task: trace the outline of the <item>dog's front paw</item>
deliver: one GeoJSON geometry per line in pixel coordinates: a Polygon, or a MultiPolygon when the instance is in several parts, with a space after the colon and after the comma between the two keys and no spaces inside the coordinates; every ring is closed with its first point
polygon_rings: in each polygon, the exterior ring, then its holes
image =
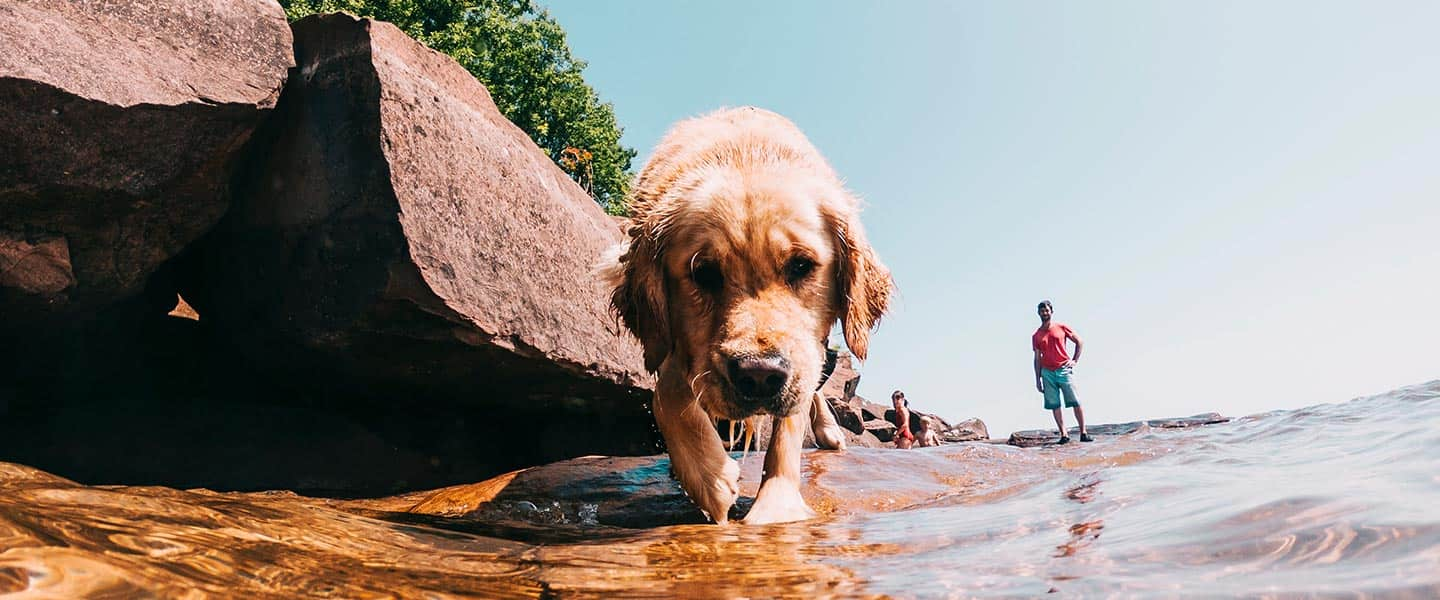
{"type": "Polygon", "coordinates": [[[757,524],[780,523],[804,520],[815,517],[816,513],[807,505],[799,491],[798,484],[784,479],[771,479],[762,485],[750,510],[744,519],[745,524],[757,524]]]}
{"type": "Polygon", "coordinates": [[[833,450],[845,450],[847,446],[843,432],[840,426],[832,422],[821,426],[815,427],[813,431],[818,448],[833,450]]]}
{"type": "Polygon", "coordinates": [[[817,390],[813,396],[811,407],[811,429],[817,448],[832,450],[846,450],[846,444],[844,432],[831,410],[828,400],[817,390]]]}
{"type": "Polygon", "coordinates": [[[683,485],[691,498],[707,517],[719,524],[727,523],[730,509],[739,497],[739,465],[735,460],[725,457],[715,470],[707,473],[689,485],[683,485]]]}

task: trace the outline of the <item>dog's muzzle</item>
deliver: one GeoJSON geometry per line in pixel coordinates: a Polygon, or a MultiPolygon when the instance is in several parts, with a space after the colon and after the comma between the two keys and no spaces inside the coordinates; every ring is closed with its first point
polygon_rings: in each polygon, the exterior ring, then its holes
{"type": "Polygon", "coordinates": [[[761,411],[779,415],[784,414],[789,407],[784,405],[784,392],[792,374],[790,361],[778,354],[736,356],[727,360],[727,374],[735,392],[736,400],[740,408],[748,412],[761,411]]]}

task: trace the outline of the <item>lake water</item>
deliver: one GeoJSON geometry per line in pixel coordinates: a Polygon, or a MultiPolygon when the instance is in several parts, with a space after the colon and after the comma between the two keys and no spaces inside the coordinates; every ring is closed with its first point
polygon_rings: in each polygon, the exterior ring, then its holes
{"type": "MultiPolygon", "coordinates": [[[[614,526],[605,502],[568,504],[538,496],[448,518],[405,513],[427,494],[368,500],[314,499],[287,493],[223,493],[150,487],[82,486],[24,466],[0,462],[0,595],[17,592],[38,597],[584,597],[970,596],[1275,597],[1312,596],[1440,598],[1440,387],[1440,380],[1354,401],[1238,418],[1229,423],[1184,429],[1150,429],[1099,438],[1095,443],[1023,449],[998,444],[970,443],[907,451],[866,449],[805,455],[810,498],[821,519],[774,526],[715,525],[614,526]]],[[[750,455],[744,464],[752,491],[760,457],[750,455]]]]}

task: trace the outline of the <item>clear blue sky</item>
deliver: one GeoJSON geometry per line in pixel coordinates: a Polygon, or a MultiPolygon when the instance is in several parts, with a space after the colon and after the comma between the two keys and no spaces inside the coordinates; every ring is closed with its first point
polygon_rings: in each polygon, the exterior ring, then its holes
{"type": "Polygon", "coordinates": [[[572,52],[590,63],[585,76],[615,108],[628,144],[640,151],[637,169],[671,122],[720,107],[751,104],[774,110],[796,121],[867,204],[864,219],[872,242],[893,271],[901,294],[873,339],[859,393],[884,402],[893,388],[904,388],[916,408],[954,420],[979,415],[996,435],[1053,425],[1033,387],[1029,338],[1038,323],[1033,306],[1046,297],[1087,342],[1076,380],[1091,423],[1217,411],[1232,416],[1339,401],[1440,377],[1440,34],[1440,2],[970,2],[738,1],[714,2],[541,0],[569,34],[572,52]]]}

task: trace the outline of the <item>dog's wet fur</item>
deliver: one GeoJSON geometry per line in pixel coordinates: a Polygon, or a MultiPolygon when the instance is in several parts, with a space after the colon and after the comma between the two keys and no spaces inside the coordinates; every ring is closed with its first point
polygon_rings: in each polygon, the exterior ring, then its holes
{"type": "Polygon", "coordinates": [[[660,143],[633,185],[629,235],[603,267],[613,286],[612,306],[623,322],[643,344],[646,368],[658,374],[655,413],[682,487],[713,520],[724,523],[738,493],[738,467],[725,453],[711,419],[738,419],[767,414],[774,419],[764,478],[746,523],[793,521],[814,515],[799,495],[801,446],[806,428],[812,428],[821,447],[843,447],[843,435],[815,390],[821,376],[825,339],[837,319],[854,356],[866,358],[869,332],[886,309],[893,285],[889,274],[867,242],[860,223],[858,202],[802,133],[784,117],[756,108],[727,109],[676,124],[660,143]]]}

